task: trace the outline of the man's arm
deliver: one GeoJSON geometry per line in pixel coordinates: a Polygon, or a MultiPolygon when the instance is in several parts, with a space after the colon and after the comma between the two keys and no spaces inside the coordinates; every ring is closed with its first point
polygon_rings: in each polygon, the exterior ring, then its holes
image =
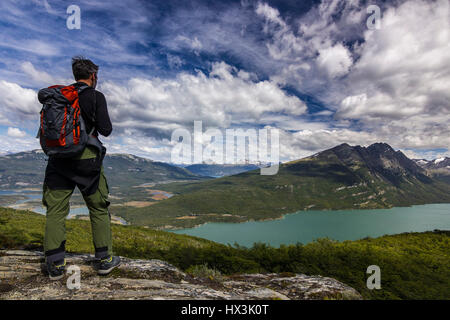
{"type": "Polygon", "coordinates": [[[97,131],[102,135],[106,137],[110,135],[112,131],[112,126],[109,115],[107,107],[107,105],[105,97],[102,92],[96,91],[96,107],[95,126],[97,131]]]}

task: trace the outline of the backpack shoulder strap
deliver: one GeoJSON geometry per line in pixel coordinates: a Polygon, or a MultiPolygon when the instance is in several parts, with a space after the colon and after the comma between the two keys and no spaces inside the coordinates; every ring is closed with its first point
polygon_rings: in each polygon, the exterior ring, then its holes
{"type": "Polygon", "coordinates": [[[86,84],[82,83],[84,84],[78,85],[76,86],[78,94],[82,94],[80,93],[87,89],[91,87],[90,86],[86,84]]]}
{"type": "Polygon", "coordinates": [[[94,111],[92,115],[92,119],[91,120],[93,124],[93,126],[90,133],[89,134],[90,137],[93,133],[95,129],[95,113],[97,105],[96,95],[96,91],[94,88],[93,93],[94,109],[94,111]]]}
{"type": "MultiPolygon", "coordinates": [[[[77,86],[78,96],[82,92],[87,89],[92,88],[93,93],[94,109],[96,106],[96,90],[88,85],[87,84],[83,84],[79,86],[77,86]]],[[[89,136],[92,135],[95,130],[95,109],[92,115],[92,118],[90,119],[93,124],[93,126],[90,132],[89,131],[89,136]]]]}

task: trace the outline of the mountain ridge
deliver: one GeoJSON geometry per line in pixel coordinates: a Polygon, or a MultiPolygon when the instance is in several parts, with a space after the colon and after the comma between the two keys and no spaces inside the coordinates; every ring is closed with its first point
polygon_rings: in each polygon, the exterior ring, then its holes
{"type": "Polygon", "coordinates": [[[147,208],[140,209],[120,210],[116,214],[133,223],[154,227],[175,228],[186,228],[200,225],[206,222],[239,222],[280,218],[284,214],[304,210],[375,209],[418,204],[450,202],[450,184],[435,178],[400,151],[396,151],[386,143],[378,143],[365,147],[343,144],[301,159],[280,164],[278,175],[262,176],[259,170],[249,171],[234,175],[197,183],[177,183],[155,186],[176,195],[147,208]]]}
{"type": "Polygon", "coordinates": [[[409,174],[416,175],[425,180],[427,180],[425,169],[423,169],[407,157],[400,151],[395,151],[391,146],[386,143],[374,143],[365,148],[358,145],[353,147],[347,144],[342,144],[319,153],[318,155],[324,155],[328,152],[332,152],[337,155],[337,157],[347,165],[352,165],[358,161],[362,161],[366,163],[370,172],[378,177],[382,177],[394,184],[399,183],[395,178],[394,180],[393,174],[409,174]],[[356,154],[359,158],[349,157],[356,154]]]}
{"type": "MultiPolygon", "coordinates": [[[[163,162],[155,161],[150,159],[129,154],[116,153],[110,154],[107,153],[104,160],[103,165],[106,174],[112,185],[119,185],[131,187],[133,185],[138,185],[144,183],[168,181],[204,179],[204,178],[185,169],[163,162]],[[126,177],[122,176],[126,172],[126,177]]],[[[48,157],[39,149],[0,156],[0,189],[11,188],[16,188],[22,186],[34,187],[41,186],[44,178],[45,169],[48,157]]]]}
{"type": "Polygon", "coordinates": [[[444,182],[450,184],[450,157],[443,157],[432,160],[418,159],[413,159],[414,162],[425,170],[429,176],[444,182]]]}
{"type": "MultiPolygon", "coordinates": [[[[262,176],[259,169],[213,179],[198,175],[185,168],[128,154],[108,154],[105,158],[104,167],[110,187],[112,215],[121,217],[130,223],[159,228],[179,228],[196,226],[206,222],[239,222],[280,218],[283,214],[312,209],[320,210],[385,208],[418,204],[450,202],[450,176],[445,172],[446,168],[427,169],[385,143],[376,143],[366,147],[354,146],[345,143],[304,158],[280,164],[279,173],[273,176],[262,176]]],[[[44,154],[39,150],[26,152],[0,157],[0,189],[41,187],[46,163],[44,154]]],[[[83,205],[82,199],[76,193],[72,204],[83,205]]],[[[445,158],[437,164],[447,164],[445,158]]]]}

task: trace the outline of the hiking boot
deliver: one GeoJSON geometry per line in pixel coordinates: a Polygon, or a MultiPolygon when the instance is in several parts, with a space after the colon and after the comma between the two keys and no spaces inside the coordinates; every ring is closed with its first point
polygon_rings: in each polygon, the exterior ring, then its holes
{"type": "Polygon", "coordinates": [[[57,261],[53,263],[51,262],[47,262],[47,269],[49,276],[50,280],[58,280],[62,278],[63,278],[65,271],[65,267],[66,263],[65,259],[63,260],[57,261]]]}
{"type": "Polygon", "coordinates": [[[98,274],[101,275],[106,275],[110,273],[115,267],[119,266],[121,261],[119,256],[110,256],[106,258],[101,260],[98,268],[98,274]]]}

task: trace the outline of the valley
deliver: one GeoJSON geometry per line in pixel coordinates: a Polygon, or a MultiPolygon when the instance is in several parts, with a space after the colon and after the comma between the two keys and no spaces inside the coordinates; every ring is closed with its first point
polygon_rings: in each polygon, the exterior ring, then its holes
{"type": "Polygon", "coordinates": [[[177,182],[154,187],[173,193],[173,197],[146,208],[117,208],[114,213],[135,224],[167,229],[190,228],[209,222],[241,222],[256,220],[279,219],[284,214],[305,210],[373,209],[417,205],[429,203],[450,203],[450,185],[444,180],[435,178],[432,174],[409,159],[401,152],[393,150],[389,145],[380,143],[365,148],[358,146],[353,147],[345,144],[321,152],[309,157],[281,164],[278,174],[273,176],[262,176],[258,169],[234,175],[205,181],[177,182]],[[188,215],[191,219],[179,219],[188,215]]]}
{"type": "MultiPolygon", "coordinates": [[[[436,203],[450,203],[450,184],[448,180],[448,158],[437,162],[412,160],[383,142],[366,147],[343,144],[305,158],[281,164],[278,174],[273,176],[261,176],[259,168],[217,178],[207,177],[206,173],[225,173],[222,166],[201,164],[195,167],[196,174],[184,168],[127,154],[113,154],[105,156],[104,167],[110,190],[111,214],[131,224],[160,229],[179,229],[190,228],[210,222],[239,222],[279,219],[285,214],[308,210],[349,210],[387,208],[436,203]]],[[[36,150],[0,157],[0,186],[4,191],[0,195],[0,205],[34,210],[41,206],[39,197],[46,163],[45,154],[36,150]],[[23,194],[5,195],[5,190],[26,190],[35,197],[26,201],[23,194]]],[[[84,206],[80,193],[76,190],[71,200],[71,205],[74,209],[84,206]]],[[[227,167],[227,172],[245,170],[242,165],[227,167]]]]}

